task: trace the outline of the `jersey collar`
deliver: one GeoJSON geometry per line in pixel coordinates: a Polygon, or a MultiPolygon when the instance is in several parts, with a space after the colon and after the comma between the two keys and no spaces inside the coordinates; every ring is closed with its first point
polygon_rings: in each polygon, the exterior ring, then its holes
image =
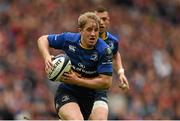
{"type": "Polygon", "coordinates": [[[81,37],[79,40],[79,46],[84,49],[87,50],[91,50],[95,48],[90,48],[92,49],[84,47],[81,42],[81,37]]]}
{"type": "Polygon", "coordinates": [[[109,33],[107,32],[102,32],[104,33],[100,33],[99,36],[102,40],[107,40],[107,39],[109,35],[109,33]]]}

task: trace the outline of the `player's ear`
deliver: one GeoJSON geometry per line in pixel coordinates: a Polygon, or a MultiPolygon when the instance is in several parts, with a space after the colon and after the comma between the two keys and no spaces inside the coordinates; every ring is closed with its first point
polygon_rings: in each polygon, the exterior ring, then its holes
{"type": "Polygon", "coordinates": [[[82,30],[82,28],[79,27],[78,30],[80,33],[82,30]]]}

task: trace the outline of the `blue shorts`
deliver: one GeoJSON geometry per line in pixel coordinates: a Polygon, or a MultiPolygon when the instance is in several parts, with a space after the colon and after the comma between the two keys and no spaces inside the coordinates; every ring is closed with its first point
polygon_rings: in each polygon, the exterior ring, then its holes
{"type": "Polygon", "coordinates": [[[94,96],[81,96],[79,93],[78,95],[73,92],[72,91],[65,88],[58,88],[58,89],[55,96],[55,106],[57,114],[58,114],[60,107],[61,107],[65,104],[69,103],[70,102],[74,102],[78,104],[80,108],[82,114],[84,118],[84,120],[88,120],[89,117],[91,113],[93,105],[95,101],[99,100],[103,101],[107,103],[107,95],[106,91],[97,91],[94,96]]]}

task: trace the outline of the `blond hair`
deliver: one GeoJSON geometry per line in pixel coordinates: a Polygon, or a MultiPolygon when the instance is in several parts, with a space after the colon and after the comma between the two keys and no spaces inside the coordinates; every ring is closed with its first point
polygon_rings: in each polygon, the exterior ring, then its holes
{"type": "Polygon", "coordinates": [[[94,20],[97,24],[99,27],[100,23],[100,18],[93,12],[85,12],[85,13],[79,16],[78,21],[78,27],[83,29],[85,26],[88,20],[90,19],[94,20]]]}

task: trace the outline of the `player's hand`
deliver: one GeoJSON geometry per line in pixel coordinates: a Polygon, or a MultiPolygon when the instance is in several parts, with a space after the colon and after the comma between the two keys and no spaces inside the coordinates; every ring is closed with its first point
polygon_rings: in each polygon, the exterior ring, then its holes
{"type": "Polygon", "coordinates": [[[126,74],[120,74],[119,77],[119,82],[120,80],[119,87],[120,88],[124,91],[130,90],[129,89],[129,84],[127,79],[125,75],[126,74]]]}
{"type": "Polygon", "coordinates": [[[81,78],[80,75],[72,70],[70,72],[66,72],[60,77],[60,81],[61,79],[63,83],[64,82],[70,84],[76,84],[76,80],[79,78],[81,78]]]}
{"type": "Polygon", "coordinates": [[[48,56],[45,58],[45,70],[47,73],[49,69],[53,68],[53,64],[52,61],[54,58],[54,56],[52,55],[48,56]]]}

